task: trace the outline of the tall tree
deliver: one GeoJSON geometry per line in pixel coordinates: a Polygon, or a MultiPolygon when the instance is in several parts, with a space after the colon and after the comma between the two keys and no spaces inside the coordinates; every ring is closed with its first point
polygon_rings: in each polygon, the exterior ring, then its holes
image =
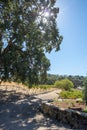
{"type": "Polygon", "coordinates": [[[49,68],[50,64],[49,60],[45,57],[45,52],[51,52],[53,48],[57,51],[59,50],[61,41],[62,41],[62,36],[59,35],[59,33],[56,22],[57,15],[59,12],[59,8],[55,8],[55,0],[11,0],[3,1],[1,0],[0,3],[0,67],[1,77],[2,77],[7,80],[7,79],[12,78],[16,80],[17,79],[25,80],[27,76],[29,78],[29,82],[32,83],[38,81],[38,74],[39,76],[41,72],[42,73],[42,68],[44,68],[44,73],[42,74],[40,75],[46,75],[47,71],[49,68]],[[45,59],[44,64],[43,63],[43,59],[45,59]]]}

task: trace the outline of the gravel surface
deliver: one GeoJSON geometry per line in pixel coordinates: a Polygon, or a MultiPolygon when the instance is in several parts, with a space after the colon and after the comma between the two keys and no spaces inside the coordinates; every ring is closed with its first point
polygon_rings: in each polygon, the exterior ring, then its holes
{"type": "Polygon", "coordinates": [[[0,130],[71,130],[69,126],[61,123],[55,120],[43,115],[39,110],[39,106],[42,100],[49,100],[54,98],[58,96],[59,90],[55,90],[51,92],[45,92],[41,94],[32,95],[26,94],[25,90],[24,90],[20,92],[16,90],[15,92],[14,89],[10,90],[9,89],[3,90],[0,86],[0,130]]]}

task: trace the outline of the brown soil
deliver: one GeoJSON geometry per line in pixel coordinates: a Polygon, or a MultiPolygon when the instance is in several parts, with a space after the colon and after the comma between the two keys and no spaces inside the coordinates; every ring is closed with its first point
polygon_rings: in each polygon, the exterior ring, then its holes
{"type": "Polygon", "coordinates": [[[84,111],[84,109],[87,109],[87,105],[83,103],[79,103],[75,101],[77,100],[73,99],[65,99],[67,100],[63,99],[62,101],[54,101],[53,103],[55,106],[67,109],[71,109],[80,111],[84,111]]]}

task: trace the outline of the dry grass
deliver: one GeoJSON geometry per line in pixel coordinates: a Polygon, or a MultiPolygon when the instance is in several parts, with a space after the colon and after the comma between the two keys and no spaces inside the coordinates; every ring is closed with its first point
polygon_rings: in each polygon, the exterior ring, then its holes
{"type": "Polygon", "coordinates": [[[43,92],[52,91],[53,89],[54,88],[47,89],[37,88],[39,87],[35,88],[29,88],[25,85],[21,83],[11,82],[2,82],[0,85],[0,89],[8,91],[12,91],[19,92],[26,94],[32,95],[33,94],[38,94],[43,92]]]}
{"type": "Polygon", "coordinates": [[[12,86],[16,86],[27,87],[21,83],[13,82],[1,82],[1,85],[12,86]]]}

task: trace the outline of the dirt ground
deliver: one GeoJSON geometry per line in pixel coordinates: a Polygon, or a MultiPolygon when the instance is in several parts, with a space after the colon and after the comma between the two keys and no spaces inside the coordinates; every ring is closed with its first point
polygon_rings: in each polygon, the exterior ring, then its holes
{"type": "Polygon", "coordinates": [[[40,102],[41,104],[42,100],[50,100],[54,98],[58,97],[58,92],[59,94],[60,90],[53,90],[49,92],[45,92],[38,94],[40,93],[36,93],[36,90],[27,90],[29,89],[13,86],[0,86],[0,130],[70,130],[70,126],[61,123],[57,121],[43,115],[39,110],[40,102]]]}
{"type": "Polygon", "coordinates": [[[51,103],[55,105],[55,106],[67,109],[71,109],[81,111],[79,112],[84,112],[85,109],[87,109],[87,105],[85,103],[81,102],[77,102],[76,99],[65,99],[63,100],[62,98],[62,101],[54,100],[55,101],[51,103]]]}

